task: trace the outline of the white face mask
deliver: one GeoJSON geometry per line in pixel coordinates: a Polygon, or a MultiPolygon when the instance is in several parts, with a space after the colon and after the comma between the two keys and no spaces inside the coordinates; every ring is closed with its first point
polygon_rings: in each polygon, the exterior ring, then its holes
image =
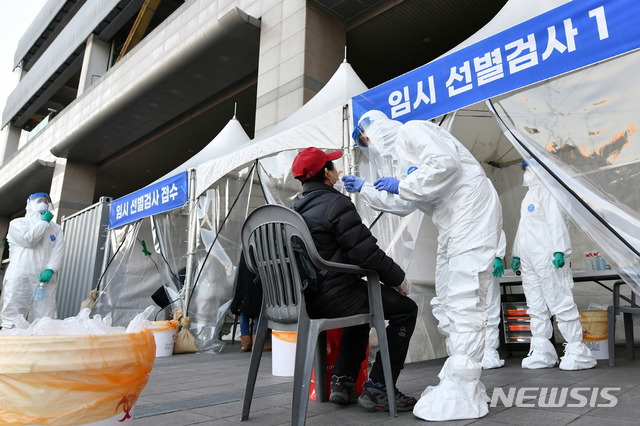
{"type": "Polygon", "coordinates": [[[49,208],[48,204],[45,202],[40,202],[35,205],[35,210],[39,212],[43,212],[48,210],[49,208]]]}
{"type": "Polygon", "coordinates": [[[527,168],[524,173],[523,178],[523,186],[530,186],[531,183],[534,177],[534,175],[532,171],[528,168],[527,168]]]}

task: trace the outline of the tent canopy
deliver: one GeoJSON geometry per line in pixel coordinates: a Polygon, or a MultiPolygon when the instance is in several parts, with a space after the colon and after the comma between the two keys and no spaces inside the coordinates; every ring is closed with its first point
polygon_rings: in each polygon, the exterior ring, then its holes
{"type": "Polygon", "coordinates": [[[199,195],[215,182],[229,172],[255,160],[287,150],[300,149],[312,146],[327,149],[341,149],[343,137],[342,132],[343,108],[355,94],[363,93],[367,88],[350,65],[345,60],[324,87],[308,102],[286,119],[251,141],[226,155],[199,165],[196,169],[197,182],[195,195],[199,195]]]}

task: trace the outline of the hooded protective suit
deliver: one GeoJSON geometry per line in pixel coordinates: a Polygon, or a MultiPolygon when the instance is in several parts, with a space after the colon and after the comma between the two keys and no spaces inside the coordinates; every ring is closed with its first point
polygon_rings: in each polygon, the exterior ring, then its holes
{"type": "Polygon", "coordinates": [[[522,362],[522,367],[532,369],[553,367],[558,361],[556,350],[549,340],[552,335],[553,329],[550,316],[555,315],[558,327],[567,343],[560,365],[561,370],[575,370],[593,368],[597,363],[587,346],[582,341],[582,329],[579,312],[573,298],[573,281],[571,267],[567,266],[556,268],[553,263],[555,253],[562,253],[565,259],[572,255],[571,243],[568,229],[569,219],[556,200],[528,168],[525,174],[525,184],[530,181],[529,189],[521,203],[520,220],[514,243],[512,254],[514,258],[519,258],[522,275],[522,283],[531,319],[532,340],[529,354],[522,362]]]}
{"type": "MultiPolygon", "coordinates": [[[[485,301],[487,290],[492,281],[492,267],[497,250],[502,223],[502,212],[497,193],[478,162],[462,144],[442,128],[428,121],[411,121],[404,124],[389,119],[381,111],[369,111],[359,120],[367,139],[361,139],[360,144],[371,162],[392,163],[393,176],[399,180],[397,195],[376,190],[371,183],[365,182],[359,190],[363,198],[373,209],[404,215],[418,209],[430,215],[439,232],[436,267],[436,296],[431,303],[434,315],[439,321],[438,329],[447,339],[448,358],[439,375],[440,385],[426,390],[414,408],[415,415],[426,420],[449,420],[481,417],[489,413],[483,386],[480,380],[487,315],[485,301]]],[[[384,164],[379,168],[385,173],[384,164]]]]}
{"type": "MultiPolygon", "coordinates": [[[[497,350],[500,346],[499,337],[500,309],[501,297],[499,277],[494,276],[488,289],[486,298],[487,312],[488,317],[486,329],[484,356],[481,364],[483,369],[490,369],[502,367],[505,361],[501,359],[497,350]]],[[[504,231],[501,231],[496,259],[504,259],[506,248],[506,237],[504,231]]]]}
{"type": "Polygon", "coordinates": [[[62,228],[58,224],[43,219],[41,210],[50,207],[43,203],[43,198],[34,198],[27,201],[26,216],[22,218],[16,218],[10,222],[7,238],[10,246],[10,262],[5,274],[3,285],[3,305],[1,315],[3,329],[15,327],[17,318],[22,315],[26,320],[30,312],[34,318],[48,317],[56,318],[56,302],[57,274],[54,273],[44,285],[45,293],[43,300],[33,300],[44,270],[59,272],[63,261],[64,245],[62,228]]]}

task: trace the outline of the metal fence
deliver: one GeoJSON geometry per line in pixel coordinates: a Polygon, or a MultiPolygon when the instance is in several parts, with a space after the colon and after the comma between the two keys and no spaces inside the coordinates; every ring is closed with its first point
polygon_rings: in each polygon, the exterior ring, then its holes
{"type": "Polygon", "coordinates": [[[108,229],[109,209],[111,198],[102,197],[99,202],[83,210],[68,217],[63,217],[62,223],[65,245],[65,257],[58,280],[57,301],[58,318],[62,319],[77,315],[83,300],[89,297],[90,291],[95,288],[102,268],[105,251],[105,243],[108,229]]]}

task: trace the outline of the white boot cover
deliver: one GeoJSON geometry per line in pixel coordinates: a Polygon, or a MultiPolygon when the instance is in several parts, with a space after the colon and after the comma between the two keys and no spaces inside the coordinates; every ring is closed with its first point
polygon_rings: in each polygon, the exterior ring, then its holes
{"type": "Polygon", "coordinates": [[[532,337],[530,349],[528,356],[522,360],[522,368],[531,369],[541,369],[554,367],[558,361],[557,353],[554,346],[548,339],[539,337],[532,337]]]}
{"type": "Polygon", "coordinates": [[[567,343],[565,347],[564,356],[561,357],[561,361],[559,367],[562,370],[580,370],[593,368],[597,363],[590,350],[581,340],[580,342],[567,343]]]}
{"type": "Polygon", "coordinates": [[[466,355],[455,355],[447,359],[439,375],[440,384],[434,387],[429,387],[418,401],[413,411],[415,416],[425,420],[434,421],[439,421],[480,418],[488,414],[488,406],[486,392],[483,397],[484,386],[480,387],[481,366],[466,355]]]}
{"type": "Polygon", "coordinates": [[[490,348],[486,348],[485,350],[483,359],[481,363],[482,369],[492,369],[499,368],[503,366],[505,362],[504,360],[500,358],[498,351],[495,349],[490,348]]]}

